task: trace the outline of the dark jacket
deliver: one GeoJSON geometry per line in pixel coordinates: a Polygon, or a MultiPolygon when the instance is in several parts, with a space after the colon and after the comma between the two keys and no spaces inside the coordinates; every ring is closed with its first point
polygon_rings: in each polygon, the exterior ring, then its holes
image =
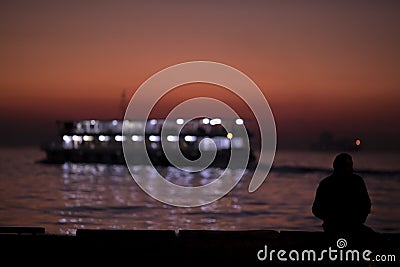
{"type": "Polygon", "coordinates": [[[355,174],[343,174],[333,173],[333,174],[323,179],[320,183],[317,189],[314,202],[312,207],[312,211],[315,216],[323,220],[323,226],[325,230],[346,229],[354,229],[364,224],[368,215],[371,210],[371,201],[365,184],[363,178],[355,174]]]}

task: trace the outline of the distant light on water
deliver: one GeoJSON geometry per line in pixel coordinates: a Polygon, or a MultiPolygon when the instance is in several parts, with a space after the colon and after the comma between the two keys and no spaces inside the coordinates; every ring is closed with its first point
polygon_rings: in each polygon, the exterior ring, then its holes
{"type": "Polygon", "coordinates": [[[355,145],[358,146],[362,145],[361,144],[361,140],[360,139],[356,139],[355,141],[355,145]]]}

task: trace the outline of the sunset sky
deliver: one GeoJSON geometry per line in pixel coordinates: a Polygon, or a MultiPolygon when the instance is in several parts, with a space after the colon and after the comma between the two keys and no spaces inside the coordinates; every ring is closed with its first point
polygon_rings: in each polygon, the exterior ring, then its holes
{"type": "MultiPolygon", "coordinates": [[[[158,71],[175,64],[197,60],[215,61],[229,65],[245,73],[259,86],[269,103],[276,121],[279,147],[303,147],[317,140],[321,131],[329,131],[337,138],[361,138],[368,148],[400,149],[400,18],[400,2],[394,1],[142,1],[0,1],[0,116],[2,145],[35,144],[45,140],[55,131],[55,120],[120,118],[120,95],[125,88],[128,99],[143,82],[158,71]]],[[[248,111],[240,101],[221,88],[196,85],[197,90],[183,90],[172,92],[155,112],[155,116],[162,116],[167,110],[181,101],[196,96],[213,96],[236,108],[241,115],[248,116],[248,111]]]]}

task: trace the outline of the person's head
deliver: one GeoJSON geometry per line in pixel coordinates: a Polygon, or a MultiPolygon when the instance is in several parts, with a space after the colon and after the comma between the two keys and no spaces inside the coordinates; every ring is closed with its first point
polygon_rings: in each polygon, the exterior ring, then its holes
{"type": "Polygon", "coordinates": [[[339,153],[335,158],[333,164],[333,168],[335,173],[352,173],[353,171],[353,162],[352,157],[350,154],[346,153],[339,153]]]}

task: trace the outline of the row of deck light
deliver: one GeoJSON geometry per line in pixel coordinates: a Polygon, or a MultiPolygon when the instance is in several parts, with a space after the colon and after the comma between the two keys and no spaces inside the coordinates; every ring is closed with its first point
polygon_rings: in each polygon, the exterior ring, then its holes
{"type": "MultiPolygon", "coordinates": [[[[219,118],[209,119],[210,118],[205,118],[202,120],[203,124],[208,124],[215,125],[223,123],[221,122],[223,121],[219,118]]],[[[179,119],[176,119],[176,124],[180,125],[184,124],[185,120],[181,118],[177,118],[179,119]]],[[[244,122],[242,121],[244,120],[239,118],[234,122],[238,125],[242,125],[244,122]]],[[[158,120],[154,119],[152,119],[149,121],[150,125],[156,125],[158,122],[158,120]]],[[[114,126],[118,125],[118,121],[113,119],[112,124],[114,126]]],[[[91,125],[95,125],[96,124],[96,120],[91,120],[90,123],[91,125]]]]}
{"type": "MultiPolygon", "coordinates": [[[[203,124],[217,125],[222,123],[222,120],[219,118],[210,119],[208,118],[204,118],[202,121],[203,124]]],[[[185,122],[185,120],[181,118],[177,118],[179,119],[176,119],[176,124],[181,125],[183,125],[185,122]]],[[[244,122],[243,119],[238,118],[238,119],[235,120],[235,123],[238,125],[243,125],[244,122]]],[[[158,121],[155,119],[153,119],[148,122],[152,125],[156,125],[158,121]]]]}
{"type": "MultiPolygon", "coordinates": [[[[75,135],[71,136],[65,135],[63,137],[63,141],[67,143],[71,142],[72,141],[78,142],[85,141],[94,141],[94,136],[90,136],[86,135],[82,136],[75,135]]],[[[143,136],[137,135],[132,135],[131,140],[135,142],[139,142],[144,140],[143,136]]],[[[150,135],[148,139],[152,142],[159,142],[161,139],[161,137],[156,135],[150,135]]],[[[103,135],[99,135],[98,139],[101,143],[102,142],[110,141],[111,137],[103,135]]],[[[171,142],[175,142],[179,140],[179,136],[174,136],[171,135],[167,136],[167,141],[171,142]]],[[[119,142],[126,141],[126,137],[121,135],[117,135],[114,137],[115,141],[119,142]]],[[[184,139],[188,142],[192,142],[196,141],[196,136],[185,136],[184,139]]]]}
{"type": "Polygon", "coordinates": [[[65,135],[63,137],[63,141],[67,143],[71,142],[72,141],[76,141],[76,142],[84,140],[82,141],[93,141],[94,139],[94,137],[92,136],[86,135],[82,136],[84,137],[76,135],[71,136],[65,135]]]}
{"type": "MultiPolygon", "coordinates": [[[[72,141],[79,142],[83,140],[84,141],[94,141],[94,136],[84,135],[83,137],[81,136],[75,135],[71,136],[65,135],[63,136],[63,140],[66,144],[72,141]]],[[[187,135],[183,137],[186,142],[194,142],[197,140],[197,136],[187,135]]],[[[161,140],[161,136],[155,135],[151,135],[147,138],[152,142],[158,142],[161,140]]],[[[139,142],[144,140],[144,137],[139,135],[132,135],[131,140],[135,142],[139,142]]],[[[169,135],[168,135],[166,139],[170,142],[175,142],[179,141],[179,136],[169,135]]],[[[99,135],[98,140],[101,142],[105,142],[110,141],[111,137],[103,135],[99,135]]],[[[114,137],[115,141],[119,142],[126,141],[126,137],[121,135],[117,135],[114,137]]],[[[230,139],[234,138],[232,133],[228,133],[226,137],[230,139]]]]}

